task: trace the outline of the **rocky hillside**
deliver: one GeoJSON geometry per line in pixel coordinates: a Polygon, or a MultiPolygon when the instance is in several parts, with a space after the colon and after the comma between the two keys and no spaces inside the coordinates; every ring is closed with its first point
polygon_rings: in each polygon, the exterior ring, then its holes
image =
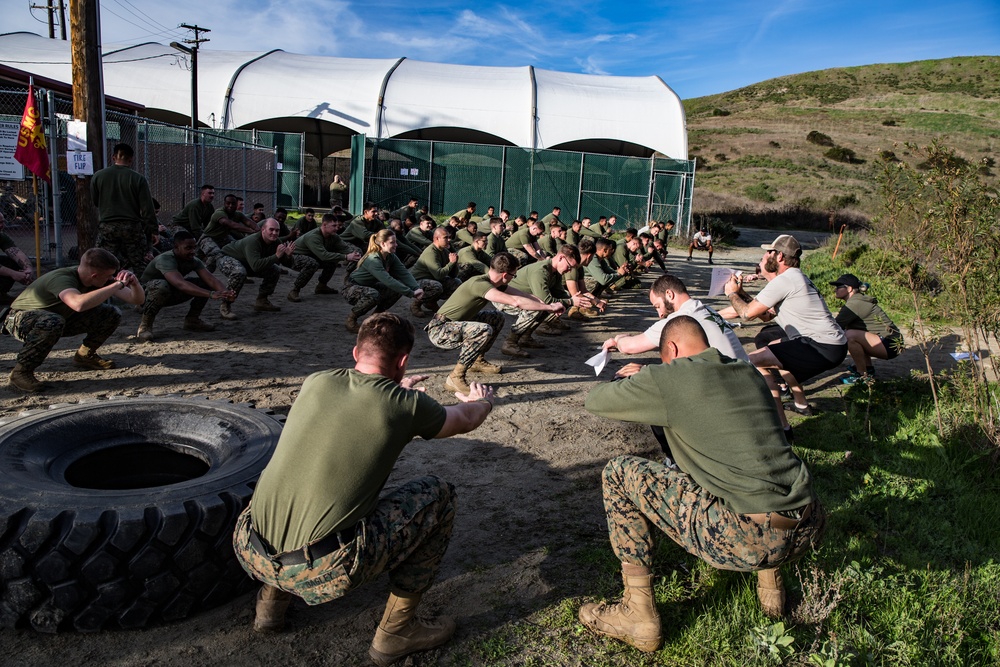
{"type": "Polygon", "coordinates": [[[691,157],[698,159],[694,210],[749,225],[767,220],[778,223],[820,226],[834,211],[838,220],[862,220],[877,211],[874,172],[878,155],[890,152],[903,161],[911,157],[906,142],[926,145],[938,140],[995,180],[997,154],[1000,150],[1000,56],[984,56],[830,69],[776,78],[729,92],[685,101],[691,157]]]}

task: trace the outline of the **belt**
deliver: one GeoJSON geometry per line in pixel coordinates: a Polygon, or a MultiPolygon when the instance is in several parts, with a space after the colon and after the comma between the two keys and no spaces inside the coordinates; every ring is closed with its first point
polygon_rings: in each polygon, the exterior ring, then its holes
{"type": "Polygon", "coordinates": [[[325,556],[355,540],[357,524],[338,532],[332,533],[314,543],[292,551],[271,555],[272,549],[265,545],[265,542],[251,526],[249,530],[249,542],[255,551],[272,561],[287,566],[305,564],[325,556]]]}
{"type": "Polygon", "coordinates": [[[813,502],[801,508],[799,519],[792,519],[775,512],[751,514],[744,514],[745,517],[756,523],[763,525],[769,524],[771,528],[782,530],[791,530],[796,528],[810,516],[813,508],[813,502]]]}

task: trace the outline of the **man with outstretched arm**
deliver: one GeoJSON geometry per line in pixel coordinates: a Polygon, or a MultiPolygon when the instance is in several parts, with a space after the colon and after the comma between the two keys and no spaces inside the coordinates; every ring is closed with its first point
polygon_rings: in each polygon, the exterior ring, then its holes
{"type": "Polygon", "coordinates": [[[414,340],[413,325],[393,313],[379,313],[362,323],[354,350],[355,368],[324,371],[308,376],[294,403],[273,456],[261,476],[250,505],[237,522],[233,546],[244,568],[264,585],[257,597],[255,631],[272,632],[283,629],[286,609],[295,595],[311,606],[337,599],[387,570],[391,593],[368,654],[377,665],[390,665],[410,654],[440,646],[453,635],[456,623],[448,617],[420,620],[414,614],[423,594],[430,588],[449,542],[455,515],[455,489],[450,483],[428,474],[383,493],[383,488],[401,451],[415,437],[444,439],[472,431],[482,424],[492,410],[493,389],[473,382],[468,393],[455,393],[460,403],[444,408],[418,386],[427,376],[405,376],[414,340]]]}
{"type": "Polygon", "coordinates": [[[503,314],[493,309],[482,310],[490,303],[503,304],[525,311],[563,312],[564,306],[556,301],[547,304],[535,297],[510,287],[508,283],[516,277],[519,261],[509,253],[503,252],[494,256],[485,275],[476,276],[463,283],[440,308],[425,328],[431,343],[441,349],[461,348],[458,362],[444,384],[445,389],[464,393],[469,391],[466,375],[469,370],[489,374],[499,374],[502,368],[485,360],[484,356],[492,347],[504,324],[503,314]]]}
{"type": "Polygon", "coordinates": [[[758,571],[758,596],[765,614],[779,618],[784,612],[785,594],[778,567],[800,557],[817,544],[826,519],[813,491],[809,471],[785,439],[763,378],[751,365],[725,357],[709,346],[701,325],[688,315],[669,320],[662,331],[659,351],[662,364],[647,366],[629,378],[596,386],[586,398],[585,409],[600,416],[663,427],[672,446],[677,465],[671,466],[635,456],[619,456],[609,462],[602,473],[602,489],[611,545],[621,563],[625,590],[620,603],[586,603],[579,611],[580,622],[596,633],[620,639],[647,653],[657,650],[663,641],[653,590],[654,528],[659,529],[687,551],[716,568],[743,572],[758,571]]]}

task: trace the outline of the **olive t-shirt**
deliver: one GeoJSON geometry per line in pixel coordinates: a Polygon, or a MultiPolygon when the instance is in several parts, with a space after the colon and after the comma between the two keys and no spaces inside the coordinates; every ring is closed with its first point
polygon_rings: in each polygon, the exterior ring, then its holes
{"type": "Polygon", "coordinates": [[[500,291],[506,291],[508,285],[495,286],[490,282],[488,274],[473,277],[462,283],[443,305],[439,308],[438,315],[453,321],[465,321],[470,320],[485,306],[489,303],[485,296],[487,292],[494,288],[500,291]]]}
{"type": "Polygon", "coordinates": [[[372,512],[378,501],[379,495],[403,448],[416,436],[429,440],[441,431],[446,419],[446,410],[425,392],[405,389],[394,381],[381,375],[361,373],[352,369],[334,369],[313,374],[306,379],[291,409],[273,456],[261,476],[253,495],[251,515],[254,529],[279,552],[296,549],[352,526],[372,512]]]}
{"type": "Polygon", "coordinates": [[[59,294],[68,289],[74,289],[83,294],[100,288],[85,286],[81,280],[77,271],[78,266],[55,269],[43,275],[25,288],[14,301],[11,307],[14,310],[48,310],[66,318],[70,317],[75,311],[59,299],[59,294]]]}
{"type": "Polygon", "coordinates": [[[165,274],[170,272],[177,271],[183,276],[196,272],[207,267],[197,258],[183,261],[177,258],[174,252],[167,252],[157,256],[152,262],[148,264],[139,281],[145,285],[148,281],[165,279],[165,274]]]}

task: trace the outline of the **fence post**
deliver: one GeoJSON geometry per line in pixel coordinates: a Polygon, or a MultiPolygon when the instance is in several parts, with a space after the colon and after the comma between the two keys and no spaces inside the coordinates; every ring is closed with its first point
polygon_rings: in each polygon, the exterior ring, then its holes
{"type": "MultiPolygon", "coordinates": [[[[61,195],[59,183],[59,172],[57,158],[57,148],[56,144],[59,134],[59,128],[55,113],[55,94],[52,90],[48,90],[46,95],[50,132],[49,142],[50,160],[53,175],[51,188],[52,198],[52,206],[49,218],[53,227],[57,267],[62,266],[61,221],[61,195]]],[[[47,251],[51,253],[48,224],[46,227],[46,241],[47,251]]]]}
{"type": "Polygon", "coordinates": [[[581,219],[583,184],[585,169],[585,163],[586,153],[581,152],[580,167],[578,187],[578,199],[575,219],[581,219]]]}

